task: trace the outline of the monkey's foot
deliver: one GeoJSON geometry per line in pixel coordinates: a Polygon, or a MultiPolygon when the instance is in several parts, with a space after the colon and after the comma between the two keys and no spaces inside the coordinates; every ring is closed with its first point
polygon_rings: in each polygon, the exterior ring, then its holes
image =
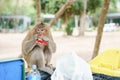
{"type": "Polygon", "coordinates": [[[43,71],[49,73],[51,76],[53,74],[54,70],[53,68],[47,67],[43,67],[45,68],[40,68],[40,71],[43,71]]]}

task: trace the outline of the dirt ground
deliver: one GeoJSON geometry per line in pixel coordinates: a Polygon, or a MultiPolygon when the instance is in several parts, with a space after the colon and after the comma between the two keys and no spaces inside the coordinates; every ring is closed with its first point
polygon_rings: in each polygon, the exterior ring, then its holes
{"type": "MultiPolygon", "coordinates": [[[[57,59],[58,58],[63,55],[67,53],[69,53],[73,51],[77,53],[78,55],[79,56],[85,60],[86,61],[90,61],[91,59],[91,58],[93,51],[95,42],[96,32],[85,32],[85,36],[83,37],[77,37],[67,36],[63,36],[62,32],[56,31],[54,31],[53,33],[52,31],[53,37],[57,45],[57,49],[55,54],[54,52],[51,62],[51,64],[55,65],[57,63],[55,63],[57,59]]],[[[26,34],[27,33],[0,33],[0,59],[16,58],[21,52],[21,45],[22,41],[24,38],[26,34]]],[[[100,47],[99,53],[107,49],[112,48],[120,48],[120,32],[104,32],[103,35],[100,47]]]]}

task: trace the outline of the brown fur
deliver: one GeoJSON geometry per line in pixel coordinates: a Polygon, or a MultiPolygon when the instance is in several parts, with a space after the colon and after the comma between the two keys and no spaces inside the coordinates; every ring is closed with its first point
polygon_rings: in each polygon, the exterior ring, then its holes
{"type": "Polygon", "coordinates": [[[22,43],[22,55],[26,61],[28,65],[28,67],[30,67],[34,64],[37,65],[37,66],[39,70],[43,70],[51,74],[52,73],[51,70],[45,65],[49,65],[52,55],[52,52],[53,54],[56,50],[56,45],[54,41],[53,40],[50,29],[47,24],[43,23],[40,23],[36,25],[33,29],[29,31],[22,43]],[[43,35],[48,38],[48,46],[47,46],[40,44],[36,44],[35,41],[35,36],[37,33],[36,34],[36,29],[43,27],[46,29],[46,33],[43,35]]]}

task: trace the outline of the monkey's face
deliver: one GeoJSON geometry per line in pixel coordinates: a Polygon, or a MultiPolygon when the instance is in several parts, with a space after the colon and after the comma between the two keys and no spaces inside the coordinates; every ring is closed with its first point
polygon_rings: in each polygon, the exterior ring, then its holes
{"type": "Polygon", "coordinates": [[[41,38],[45,36],[48,37],[49,35],[49,27],[48,29],[47,24],[41,23],[40,23],[36,25],[33,31],[33,35],[36,34],[37,34],[39,35],[37,36],[41,38]]]}
{"type": "Polygon", "coordinates": [[[40,35],[41,37],[45,35],[46,31],[46,29],[44,28],[38,28],[36,31],[39,37],[40,35]]]}

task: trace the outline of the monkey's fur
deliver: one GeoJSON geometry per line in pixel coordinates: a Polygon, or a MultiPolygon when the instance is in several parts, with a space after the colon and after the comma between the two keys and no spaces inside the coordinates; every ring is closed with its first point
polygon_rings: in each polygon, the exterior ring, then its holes
{"type": "Polygon", "coordinates": [[[22,55],[26,61],[28,65],[28,67],[30,67],[34,64],[37,65],[38,69],[41,70],[42,70],[51,74],[52,74],[52,70],[48,67],[46,66],[49,65],[52,55],[52,52],[53,54],[56,50],[56,45],[51,34],[50,27],[47,27],[49,26],[45,23],[38,23],[33,29],[29,31],[22,43],[22,55]],[[36,41],[35,37],[36,39],[36,33],[37,35],[36,29],[41,28],[41,27],[46,29],[46,31],[44,35],[44,38],[45,36],[48,40],[48,46],[47,46],[40,44],[36,44],[35,39],[36,41]]]}

